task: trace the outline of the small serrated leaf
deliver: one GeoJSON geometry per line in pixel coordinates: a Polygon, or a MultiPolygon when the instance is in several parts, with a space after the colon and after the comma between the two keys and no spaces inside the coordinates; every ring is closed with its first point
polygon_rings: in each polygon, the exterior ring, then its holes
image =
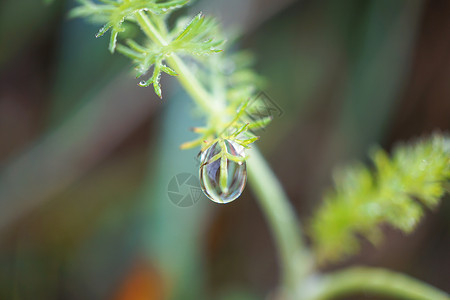
{"type": "Polygon", "coordinates": [[[259,137],[255,137],[245,140],[234,140],[241,145],[246,148],[251,144],[257,141],[258,139],[259,141],[259,137]]]}
{"type": "Polygon", "coordinates": [[[126,42],[127,45],[132,49],[137,52],[143,53],[147,53],[148,51],[149,50],[140,45],[134,41],[130,39],[127,39],[126,42]]]}
{"type": "Polygon", "coordinates": [[[114,29],[113,29],[111,33],[110,41],[109,46],[109,51],[113,54],[116,48],[117,41],[117,37],[119,32],[114,29]]]}
{"type": "Polygon", "coordinates": [[[155,81],[154,83],[153,81],[153,85],[155,93],[162,99],[162,95],[161,86],[159,82],[155,81]]]}
{"type": "Polygon", "coordinates": [[[160,84],[161,70],[161,61],[160,61],[156,63],[155,62],[154,70],[152,78],[153,85],[155,92],[159,97],[160,98],[162,98],[162,93],[160,84]]]}
{"type": "Polygon", "coordinates": [[[110,23],[105,24],[102,28],[101,27],[95,36],[97,38],[101,37],[102,36],[112,27],[114,26],[110,23]]]}
{"type": "Polygon", "coordinates": [[[186,0],[161,1],[151,0],[116,1],[99,1],[100,3],[95,2],[91,0],[79,0],[80,6],[74,8],[69,14],[70,18],[79,17],[84,17],[89,18],[94,21],[105,21],[106,23],[99,31],[96,35],[96,37],[102,37],[108,30],[112,28],[109,50],[113,53],[116,46],[118,33],[125,31],[123,30],[122,25],[126,20],[135,21],[134,16],[138,13],[144,11],[150,12],[154,14],[166,14],[185,5],[190,1],[186,0]]]}
{"type": "Polygon", "coordinates": [[[162,65],[161,68],[162,71],[172,76],[178,76],[178,73],[177,73],[172,69],[169,67],[165,65],[162,65]]]}
{"type": "Polygon", "coordinates": [[[274,119],[271,117],[265,117],[261,119],[254,122],[249,123],[248,129],[253,130],[264,128],[274,119]]]}
{"type": "Polygon", "coordinates": [[[222,44],[223,44],[223,40],[217,40],[218,33],[215,22],[213,22],[211,18],[205,18],[203,14],[199,13],[191,20],[181,32],[177,34],[175,39],[170,43],[170,47],[173,52],[185,52],[197,56],[214,54],[222,51],[216,48],[222,44]]]}
{"type": "Polygon", "coordinates": [[[185,29],[181,32],[175,40],[176,41],[178,41],[189,38],[189,37],[192,33],[192,32],[197,25],[202,19],[202,14],[201,12],[195,16],[188,24],[185,29]]]}
{"type": "Polygon", "coordinates": [[[173,10],[178,9],[184,6],[189,3],[190,0],[172,0],[174,1],[169,1],[165,2],[157,3],[157,8],[159,13],[163,14],[168,13],[173,10]]]}
{"type": "Polygon", "coordinates": [[[116,50],[120,53],[128,57],[133,60],[138,61],[143,59],[143,57],[142,53],[137,52],[123,45],[119,44],[116,46],[116,50]]]}

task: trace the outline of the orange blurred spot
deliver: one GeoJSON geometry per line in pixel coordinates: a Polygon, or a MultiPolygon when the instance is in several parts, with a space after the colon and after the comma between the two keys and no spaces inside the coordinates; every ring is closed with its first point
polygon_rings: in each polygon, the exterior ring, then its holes
{"type": "Polygon", "coordinates": [[[163,281],[161,277],[155,269],[151,267],[149,263],[140,260],[138,260],[125,277],[119,287],[115,297],[112,298],[115,300],[161,300],[165,299],[164,294],[163,281]]]}

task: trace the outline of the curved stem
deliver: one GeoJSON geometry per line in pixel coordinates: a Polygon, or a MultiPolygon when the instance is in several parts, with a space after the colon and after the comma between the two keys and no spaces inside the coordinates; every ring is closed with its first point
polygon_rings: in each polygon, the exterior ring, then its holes
{"type": "Polygon", "coordinates": [[[301,228],[293,209],[278,180],[259,151],[254,147],[249,152],[248,166],[249,182],[257,197],[260,205],[268,221],[277,246],[283,273],[283,279],[284,285],[289,291],[293,291],[298,284],[308,273],[312,268],[312,258],[302,240],[301,228]]]}
{"type": "MultiPolygon", "coordinates": [[[[173,54],[167,58],[168,64],[177,72],[179,80],[183,87],[190,95],[197,104],[206,112],[210,114],[217,115],[219,109],[212,100],[212,96],[208,93],[190,70],[176,54],[173,54]]],[[[155,43],[161,46],[167,46],[168,44],[165,38],[161,35],[159,31],[153,24],[145,12],[140,12],[136,14],[136,19],[143,32],[155,43]]]]}
{"type": "MultiPolygon", "coordinates": [[[[310,273],[313,266],[313,259],[303,242],[300,224],[280,184],[265,160],[257,149],[253,148],[249,153],[248,166],[249,180],[272,230],[282,269],[283,285],[289,294],[297,299],[319,300],[332,299],[337,296],[360,292],[372,292],[377,294],[392,295],[405,299],[428,300],[450,300],[449,295],[417,280],[404,275],[382,269],[356,268],[314,278],[310,273]],[[302,293],[295,294],[298,290],[303,288],[302,293]]],[[[222,108],[217,103],[184,63],[177,55],[173,54],[166,59],[168,63],[179,75],[179,79],[182,85],[196,103],[208,114],[219,116],[222,108]]],[[[166,38],[158,30],[145,12],[139,12],[136,16],[136,20],[146,35],[155,43],[162,46],[168,46],[166,38]]]]}
{"type": "Polygon", "coordinates": [[[203,108],[203,110],[213,115],[217,115],[219,109],[211,99],[213,98],[203,87],[190,70],[178,56],[174,54],[167,58],[167,61],[172,68],[179,74],[178,78],[183,87],[191,96],[198,105],[203,108]]]}
{"type": "MultiPolygon", "coordinates": [[[[283,272],[283,280],[286,286],[294,287],[296,282],[305,276],[311,267],[311,260],[301,240],[301,230],[293,210],[276,177],[272,172],[264,159],[257,150],[253,150],[249,162],[249,172],[252,185],[260,201],[261,206],[268,219],[271,226],[278,249],[283,272]]],[[[219,107],[215,107],[214,102],[208,93],[183,62],[173,53],[167,60],[171,67],[178,73],[181,84],[199,106],[209,113],[216,114],[219,107]]],[[[148,17],[144,12],[140,12],[136,17],[139,24],[148,37],[154,42],[160,45],[167,45],[167,41],[161,36],[159,32],[148,17]]]]}
{"type": "MultiPolygon", "coordinates": [[[[270,223],[278,250],[282,267],[284,285],[293,288],[300,279],[304,277],[311,268],[311,261],[309,253],[306,250],[301,239],[301,232],[300,227],[292,208],[277,179],[258,150],[252,150],[251,158],[249,160],[249,172],[252,185],[258,197],[260,204],[270,223]]],[[[210,114],[217,115],[221,107],[216,106],[212,98],[180,58],[173,53],[167,60],[169,64],[179,75],[179,79],[182,85],[197,104],[210,114]]],[[[139,12],[136,17],[137,20],[142,29],[152,41],[163,46],[168,43],[153,24],[145,12],[139,12]]]]}
{"type": "Polygon", "coordinates": [[[320,279],[320,283],[317,289],[318,293],[307,299],[312,300],[319,300],[336,299],[340,296],[354,294],[360,292],[398,297],[399,299],[418,300],[449,300],[450,298],[448,294],[425,283],[410,277],[406,275],[390,271],[384,269],[361,267],[355,267],[343,271],[339,271],[333,274],[325,275],[320,279]]]}

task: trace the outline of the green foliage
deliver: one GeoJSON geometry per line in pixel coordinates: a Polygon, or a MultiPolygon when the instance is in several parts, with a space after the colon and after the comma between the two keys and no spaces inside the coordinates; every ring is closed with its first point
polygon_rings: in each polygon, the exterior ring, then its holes
{"type": "Polygon", "coordinates": [[[184,144],[182,148],[201,146],[204,148],[221,139],[233,140],[246,147],[258,139],[251,131],[266,126],[270,120],[270,116],[248,117],[258,112],[258,101],[251,101],[263,81],[251,69],[252,56],[246,52],[224,55],[221,51],[225,48],[223,34],[214,19],[205,17],[200,13],[189,22],[182,18],[178,19],[174,28],[169,29],[166,23],[167,15],[190,2],[185,0],[162,1],[154,0],[99,0],[99,4],[92,0],[79,0],[81,5],[72,10],[70,16],[87,18],[97,23],[105,24],[95,36],[102,36],[111,29],[111,36],[109,48],[112,53],[116,50],[131,59],[136,67],[136,77],[138,78],[152,72],[148,79],[140,82],[138,86],[145,87],[152,85],[157,95],[163,97],[160,84],[161,74],[165,73],[174,76],[178,76],[177,63],[170,62],[171,58],[179,56],[193,58],[182,61],[187,65],[181,80],[199,82],[198,89],[204,88],[204,91],[196,91],[208,96],[201,101],[208,101],[213,109],[204,112],[206,119],[206,127],[195,129],[201,135],[197,140],[184,144]],[[136,23],[146,36],[143,42],[127,39],[124,44],[116,42],[118,34],[125,31],[124,21],[136,23]],[[186,74],[186,69],[193,70],[193,74],[186,74]]]}
{"type": "MultiPolygon", "coordinates": [[[[171,12],[187,4],[188,0],[97,0],[78,0],[81,5],[72,11],[71,16],[87,18],[95,22],[105,24],[98,33],[97,38],[111,30],[109,49],[112,53],[116,50],[131,59],[136,66],[136,74],[138,78],[153,70],[149,79],[138,84],[144,87],[152,84],[157,95],[161,97],[160,73],[178,76],[180,82],[196,103],[205,120],[204,127],[194,128],[194,132],[200,135],[198,139],[184,144],[181,148],[187,148],[200,146],[204,149],[217,142],[222,150],[210,160],[221,160],[220,186],[224,191],[227,182],[226,159],[239,163],[246,160],[245,155],[231,155],[224,140],[230,140],[246,148],[259,138],[252,132],[265,126],[272,120],[269,116],[260,113],[260,102],[256,96],[264,81],[252,70],[252,56],[247,52],[230,53],[224,44],[224,35],[213,19],[198,14],[189,23],[183,18],[176,19],[174,28],[168,28],[166,20],[171,12]],[[118,40],[118,35],[126,30],[125,21],[137,24],[145,35],[144,39],[118,40]]],[[[378,225],[387,223],[408,233],[416,226],[423,214],[422,205],[433,209],[444,192],[443,185],[450,177],[449,141],[437,135],[431,140],[397,148],[391,161],[381,149],[373,154],[376,171],[372,172],[360,165],[336,175],[336,190],[327,195],[325,203],[316,216],[311,227],[312,238],[320,260],[333,260],[357,252],[359,245],[356,235],[363,235],[376,244],[382,235],[378,225]]],[[[253,150],[253,157],[248,168],[258,197],[273,229],[283,267],[283,289],[296,295],[295,299],[308,299],[308,292],[316,293],[315,289],[327,290],[326,284],[340,287],[343,279],[321,280],[322,275],[310,273],[310,253],[304,248],[295,217],[279,184],[257,150],[253,150]],[[305,295],[299,292],[305,283],[309,286],[305,295]],[[315,283],[313,289],[305,278],[314,278],[315,283]]],[[[378,277],[370,271],[363,284],[371,283],[370,277],[376,279],[372,287],[376,290],[380,289],[378,277]]],[[[358,281],[351,277],[349,281],[352,288],[358,287],[358,281]]],[[[404,281],[400,286],[404,289],[410,289],[410,281],[404,281]]],[[[419,286],[419,290],[425,290],[424,294],[434,294],[427,287],[419,286]]],[[[396,278],[395,286],[403,282],[396,278]]]]}
{"type": "MultiPolygon", "coordinates": [[[[111,31],[109,50],[113,53],[116,49],[135,63],[137,77],[141,77],[153,70],[149,79],[138,84],[144,87],[152,85],[157,95],[161,98],[160,73],[178,76],[180,82],[196,103],[205,120],[205,126],[193,129],[199,135],[199,139],[183,144],[182,148],[201,146],[203,150],[216,142],[221,151],[210,158],[210,162],[220,159],[220,184],[222,191],[227,188],[227,159],[241,164],[247,156],[230,152],[228,140],[247,148],[259,138],[252,132],[265,126],[271,121],[271,116],[262,114],[259,109],[265,105],[255,97],[264,82],[252,69],[252,56],[247,52],[230,53],[224,44],[224,35],[213,19],[198,14],[189,23],[183,17],[176,20],[174,28],[167,27],[167,16],[174,10],[187,4],[188,0],[97,0],[78,0],[81,5],[72,11],[71,17],[82,17],[104,24],[96,36],[103,36],[107,31],[111,31]],[[118,35],[126,30],[125,21],[137,24],[146,37],[118,42],[118,35]]],[[[327,195],[323,206],[318,212],[311,226],[312,239],[320,260],[333,260],[355,253],[360,245],[356,235],[363,235],[375,244],[383,237],[378,225],[387,223],[405,232],[413,230],[423,215],[423,206],[433,209],[444,192],[443,185],[450,177],[450,154],[449,140],[436,135],[431,140],[397,148],[391,160],[381,149],[373,153],[376,171],[372,172],[362,166],[357,166],[336,175],[336,190],[327,195]]],[[[283,266],[283,285],[281,289],[294,299],[319,299],[307,297],[320,295],[321,289],[326,296],[328,290],[340,292],[339,289],[347,279],[351,290],[360,286],[372,288],[377,291],[386,287],[380,287],[379,272],[364,272],[363,284],[357,282],[362,272],[351,272],[330,280],[312,272],[309,251],[304,248],[296,219],[278,182],[257,150],[253,150],[253,159],[249,161],[248,169],[253,181],[254,189],[271,224],[283,266]],[[310,282],[312,277],[315,281],[312,289],[310,282]]],[[[442,295],[444,300],[447,296],[425,286],[396,275],[392,294],[407,295],[411,285],[415,285],[420,294],[434,296],[422,298],[434,299],[442,295]]]]}
{"type": "Polygon", "coordinates": [[[411,145],[400,145],[394,151],[391,160],[383,150],[375,150],[371,156],[375,166],[375,170],[371,171],[362,165],[358,165],[335,174],[335,190],[326,195],[324,203],[313,219],[311,226],[311,234],[319,261],[334,261],[355,253],[359,248],[359,242],[357,236],[363,236],[376,245],[382,238],[382,233],[379,225],[388,224],[406,233],[411,232],[421,220],[425,208],[434,209],[445,192],[444,185],[450,178],[450,140],[440,135],[436,135],[428,140],[419,141],[411,145]]]}
{"type": "MultiPolygon", "coordinates": [[[[200,13],[193,18],[183,31],[178,34],[168,46],[171,52],[184,52],[196,55],[207,55],[223,51],[217,48],[225,41],[221,40],[215,40],[211,37],[217,36],[218,32],[217,25],[212,18],[206,18],[200,13]]],[[[177,29],[174,30],[176,33],[177,29]]]]}
{"type": "Polygon", "coordinates": [[[167,14],[173,10],[181,7],[185,5],[190,1],[186,0],[171,0],[167,1],[147,0],[99,0],[102,4],[98,4],[90,0],[78,0],[81,5],[71,11],[70,16],[73,17],[80,17],[89,18],[95,22],[106,22],[106,24],[100,29],[96,35],[96,37],[103,36],[107,31],[111,29],[111,35],[109,49],[112,53],[115,51],[118,34],[124,31],[123,22],[126,20],[132,21],[136,14],[142,11],[147,11],[157,15],[167,14]]]}
{"type": "Polygon", "coordinates": [[[97,4],[90,0],[79,0],[81,6],[75,8],[71,11],[70,16],[87,18],[97,23],[106,23],[95,36],[100,38],[109,30],[111,30],[109,49],[113,53],[116,49],[123,54],[132,59],[136,65],[136,72],[138,78],[146,74],[153,66],[153,72],[149,79],[138,84],[144,88],[152,84],[157,95],[162,98],[160,84],[161,72],[176,76],[176,72],[163,63],[166,58],[174,53],[187,53],[193,55],[206,55],[222,51],[216,48],[224,42],[221,40],[214,40],[216,25],[211,18],[206,19],[200,12],[182,31],[176,28],[165,36],[170,39],[167,44],[160,45],[149,41],[147,46],[142,46],[132,40],[127,40],[126,45],[117,45],[117,37],[119,33],[124,32],[123,21],[137,22],[136,15],[142,12],[150,12],[162,35],[167,32],[167,28],[161,16],[166,15],[175,9],[181,8],[190,1],[186,0],[159,1],[151,0],[100,0],[101,4],[97,4]]]}
{"type": "MultiPolygon", "coordinates": [[[[142,46],[131,40],[127,40],[127,46],[121,45],[117,45],[117,50],[124,55],[132,59],[136,65],[137,78],[145,75],[153,66],[153,75],[146,81],[141,81],[139,85],[143,88],[153,84],[155,92],[160,98],[162,97],[160,83],[161,72],[174,76],[178,75],[175,71],[167,66],[164,62],[166,58],[174,53],[182,54],[187,53],[193,55],[207,55],[220,52],[217,48],[224,40],[216,41],[208,36],[213,36],[213,32],[215,28],[214,22],[210,18],[206,19],[200,12],[184,29],[176,34],[169,34],[176,37],[166,45],[156,45],[152,42],[146,47],[142,46]]],[[[177,27],[174,31],[175,33],[178,29],[177,27]]]]}
{"type": "Polygon", "coordinates": [[[160,83],[161,71],[173,76],[178,76],[175,71],[164,64],[165,57],[171,53],[165,51],[164,47],[157,47],[157,46],[145,48],[131,40],[127,40],[128,47],[119,44],[117,48],[120,53],[121,53],[133,59],[136,65],[137,78],[138,78],[146,74],[153,65],[153,75],[146,81],[141,81],[138,86],[147,87],[152,83],[156,94],[161,98],[162,97],[160,83]]]}
{"type": "MultiPolygon", "coordinates": [[[[221,54],[209,57],[205,63],[210,67],[198,70],[197,74],[203,83],[207,88],[209,93],[215,97],[211,100],[216,102],[218,107],[224,107],[221,111],[222,119],[226,122],[218,122],[217,116],[213,115],[208,115],[207,127],[197,128],[194,131],[200,134],[199,138],[193,141],[182,144],[181,149],[190,148],[200,146],[204,149],[210,146],[219,140],[227,139],[235,142],[246,148],[259,139],[254,133],[267,126],[272,119],[271,116],[265,115],[260,110],[264,105],[257,96],[257,92],[264,86],[265,82],[252,68],[254,61],[252,53],[245,51],[241,51],[228,55],[221,54]]],[[[224,46],[224,53],[230,52],[228,48],[224,46]]]]}

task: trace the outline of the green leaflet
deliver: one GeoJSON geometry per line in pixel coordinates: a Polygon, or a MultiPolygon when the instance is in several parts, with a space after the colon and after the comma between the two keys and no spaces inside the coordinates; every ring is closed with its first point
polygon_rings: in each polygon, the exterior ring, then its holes
{"type": "Polygon", "coordinates": [[[168,45],[156,45],[152,43],[147,46],[142,46],[131,40],[127,41],[126,45],[117,45],[118,34],[125,31],[123,24],[124,20],[135,22],[135,15],[141,12],[149,12],[155,24],[164,28],[160,30],[167,30],[159,17],[187,4],[188,0],[159,1],[155,0],[100,0],[101,4],[97,4],[91,0],[79,0],[81,6],[74,8],[69,16],[89,18],[96,23],[106,23],[95,36],[102,37],[107,31],[111,30],[109,49],[112,53],[116,50],[133,60],[136,65],[137,77],[144,76],[153,66],[153,72],[149,79],[138,83],[142,87],[146,87],[152,84],[157,95],[162,98],[160,82],[161,72],[176,76],[176,72],[164,64],[165,58],[173,53],[182,53],[192,55],[207,55],[220,52],[218,48],[224,41],[213,39],[217,34],[217,26],[213,20],[205,17],[200,13],[187,24],[184,29],[175,28],[166,38],[175,37],[167,41],[168,45]]]}
{"type": "Polygon", "coordinates": [[[174,0],[170,1],[144,0],[98,0],[103,4],[97,4],[91,0],[77,0],[81,5],[73,9],[68,16],[73,17],[79,17],[90,18],[95,22],[107,22],[96,35],[96,37],[102,37],[107,31],[111,29],[111,35],[109,49],[112,53],[115,51],[117,42],[117,37],[119,33],[125,31],[122,25],[125,20],[132,20],[135,14],[142,11],[148,11],[156,15],[166,14],[187,4],[190,0],[174,0]]]}
{"type": "Polygon", "coordinates": [[[207,57],[209,66],[206,70],[200,69],[196,74],[208,88],[209,92],[215,96],[215,101],[222,102],[225,109],[222,114],[227,115],[229,121],[223,124],[217,125],[213,116],[209,116],[208,128],[195,128],[195,131],[201,135],[198,139],[190,142],[184,143],[181,148],[190,148],[202,145],[202,149],[206,149],[220,139],[227,139],[235,142],[246,148],[259,139],[254,132],[267,126],[272,121],[272,116],[267,114],[267,110],[264,109],[266,104],[259,97],[258,93],[264,84],[264,80],[252,70],[254,60],[252,54],[247,51],[241,51],[231,54],[229,50],[230,44],[224,45],[224,51],[227,55],[222,54],[207,57]]]}
{"type": "Polygon", "coordinates": [[[211,37],[217,36],[217,26],[212,18],[206,18],[200,13],[196,16],[195,16],[182,32],[178,34],[176,38],[170,43],[169,48],[174,52],[184,52],[196,55],[207,55],[223,51],[216,48],[223,44],[224,40],[215,40],[211,37]]]}
{"type": "Polygon", "coordinates": [[[155,92],[161,99],[162,93],[160,82],[162,72],[177,77],[176,71],[169,67],[166,62],[171,55],[190,56],[195,60],[187,60],[189,67],[193,69],[199,80],[211,97],[211,101],[222,107],[220,117],[213,115],[207,115],[207,129],[200,133],[199,139],[185,144],[181,147],[186,148],[200,146],[207,147],[217,140],[224,139],[233,140],[246,148],[259,138],[249,130],[257,130],[263,128],[271,121],[271,117],[260,113],[261,105],[255,95],[263,81],[251,68],[252,57],[247,51],[229,55],[211,55],[223,51],[218,48],[224,46],[223,35],[214,19],[205,17],[200,13],[189,21],[180,18],[172,30],[168,29],[165,20],[165,16],[172,11],[185,5],[190,1],[186,0],[159,1],[155,0],[99,0],[99,4],[91,0],[78,0],[81,5],[72,10],[70,16],[88,18],[94,22],[106,24],[97,32],[97,37],[103,36],[107,31],[111,31],[109,49],[112,53],[116,50],[131,59],[135,65],[136,77],[139,78],[150,73],[149,77],[138,84],[142,87],[153,86],[155,92]],[[117,35],[125,30],[124,21],[136,23],[147,36],[144,42],[138,43],[133,40],[127,40],[123,43],[117,43],[117,35]],[[152,28],[149,34],[148,27],[152,28]]]}
{"type": "Polygon", "coordinates": [[[335,190],[325,196],[324,203],[315,214],[310,227],[310,232],[319,261],[335,261],[357,252],[359,248],[359,242],[356,235],[363,236],[373,243],[378,243],[382,238],[382,233],[379,225],[388,224],[406,233],[411,232],[421,220],[425,208],[434,209],[445,192],[444,185],[450,178],[450,138],[435,134],[431,139],[419,141],[410,145],[401,145],[394,149],[392,159],[382,150],[373,151],[372,158],[376,170],[371,171],[362,165],[358,165],[335,174],[335,190]]]}
{"type": "Polygon", "coordinates": [[[137,76],[138,78],[146,74],[153,65],[153,75],[146,81],[142,81],[138,86],[145,87],[153,84],[156,93],[161,99],[161,88],[159,83],[162,71],[172,76],[177,76],[176,72],[164,64],[165,58],[173,53],[196,55],[207,55],[216,53],[222,51],[215,48],[223,43],[223,40],[214,41],[210,36],[215,36],[214,31],[217,30],[214,22],[210,18],[206,18],[200,13],[187,25],[185,29],[178,33],[175,38],[166,45],[162,46],[153,44],[147,47],[142,46],[131,40],[127,40],[127,46],[122,45],[118,45],[117,50],[121,53],[132,59],[136,65],[137,76]]]}

